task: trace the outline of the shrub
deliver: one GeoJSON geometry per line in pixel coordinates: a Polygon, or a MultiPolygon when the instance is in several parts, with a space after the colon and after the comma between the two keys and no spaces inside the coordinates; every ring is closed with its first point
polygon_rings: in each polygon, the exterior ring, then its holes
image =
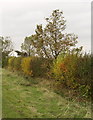
{"type": "Polygon", "coordinates": [[[52,71],[54,75],[54,77],[57,81],[56,80],[57,83],[62,85],[63,86],[67,86],[71,87],[75,85],[73,85],[74,83],[74,78],[75,68],[76,56],[74,55],[67,54],[65,55],[60,55],[55,61],[53,65],[52,71]]]}
{"type": "MultiPolygon", "coordinates": [[[[61,55],[54,61],[53,65],[52,70],[53,75],[56,80],[56,83],[60,84],[62,86],[66,86],[72,89],[75,89],[80,87],[81,85],[90,86],[91,76],[91,59],[90,55],[84,54],[86,55],[76,54],[70,54],[70,53],[63,56],[61,55]]],[[[87,88],[89,88],[88,86],[87,88]]]]}
{"type": "Polygon", "coordinates": [[[76,72],[77,70],[76,76],[74,76],[78,79],[77,80],[81,86],[82,84],[85,85],[90,85],[91,83],[91,56],[87,54],[83,55],[85,56],[81,56],[78,58],[76,72]]]}
{"type": "Polygon", "coordinates": [[[44,58],[40,58],[42,59],[39,61],[43,62],[41,64],[41,76],[48,78],[48,79],[51,78],[51,71],[50,70],[53,64],[53,59],[46,58],[48,59],[44,58]]]}
{"type": "Polygon", "coordinates": [[[8,66],[10,70],[14,71],[14,61],[15,57],[10,57],[8,60],[8,66]]]}
{"type": "Polygon", "coordinates": [[[33,76],[37,76],[46,77],[48,76],[48,73],[50,69],[50,65],[52,62],[52,60],[50,59],[43,58],[37,57],[33,57],[31,62],[32,66],[31,64],[32,67],[31,68],[33,72],[33,76]]]}
{"type": "Polygon", "coordinates": [[[24,74],[32,76],[31,63],[31,57],[26,57],[28,58],[23,58],[21,63],[21,67],[24,74]]]}
{"type": "Polygon", "coordinates": [[[51,60],[43,58],[35,57],[25,57],[27,58],[23,58],[22,61],[21,65],[22,67],[23,72],[27,75],[32,76],[38,77],[39,76],[45,77],[46,75],[49,70],[49,65],[51,60]]]}
{"type": "Polygon", "coordinates": [[[8,65],[8,57],[3,57],[2,55],[2,61],[1,65],[2,63],[2,68],[9,66],[8,65]]]}
{"type": "Polygon", "coordinates": [[[8,65],[8,58],[9,58],[7,53],[6,52],[2,52],[0,55],[1,59],[2,68],[9,66],[8,65]]]}
{"type": "Polygon", "coordinates": [[[19,71],[21,71],[21,63],[22,57],[16,57],[14,60],[14,70],[19,71]]]}

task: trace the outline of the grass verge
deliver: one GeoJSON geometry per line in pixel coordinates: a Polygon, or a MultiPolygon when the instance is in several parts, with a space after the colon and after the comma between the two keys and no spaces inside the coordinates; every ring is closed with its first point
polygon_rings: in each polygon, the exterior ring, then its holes
{"type": "Polygon", "coordinates": [[[2,108],[3,106],[2,112],[3,118],[90,118],[91,116],[91,107],[89,103],[86,104],[77,102],[75,100],[71,101],[68,100],[54,92],[50,89],[47,88],[49,88],[48,85],[49,85],[47,80],[45,80],[38,78],[30,78],[29,82],[26,78],[25,78],[20,75],[11,72],[7,70],[3,69],[2,72],[2,84],[3,88],[2,91],[3,95],[2,100],[2,108]],[[33,81],[37,81],[38,82],[33,82],[33,81]]]}

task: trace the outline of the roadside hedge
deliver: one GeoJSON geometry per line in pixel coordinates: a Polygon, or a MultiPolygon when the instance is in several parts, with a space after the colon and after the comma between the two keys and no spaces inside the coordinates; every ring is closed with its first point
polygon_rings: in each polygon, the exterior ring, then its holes
{"type": "Polygon", "coordinates": [[[50,69],[50,67],[49,67],[52,62],[53,61],[48,59],[36,57],[26,57],[28,58],[23,58],[22,61],[21,65],[22,69],[22,70],[24,73],[25,74],[30,76],[37,77],[42,76],[40,77],[45,77],[47,73],[50,69]]]}
{"type": "Polygon", "coordinates": [[[33,58],[30,57],[26,57],[28,58],[23,58],[21,64],[21,68],[23,72],[25,75],[29,75],[32,76],[31,63],[31,59],[33,58]]]}
{"type": "Polygon", "coordinates": [[[14,71],[14,61],[15,57],[10,57],[8,60],[8,68],[13,71],[14,71]]]}
{"type": "Polygon", "coordinates": [[[14,63],[13,64],[14,70],[22,72],[21,71],[21,65],[22,57],[15,57],[14,62],[13,60],[14,63]]]}
{"type": "Polygon", "coordinates": [[[55,60],[43,58],[37,57],[10,57],[8,60],[8,66],[10,70],[19,72],[23,73],[23,75],[30,77],[39,77],[50,78],[54,80],[54,87],[58,89],[59,91],[63,89],[61,88],[67,87],[65,88],[70,89],[79,90],[82,94],[82,92],[88,94],[90,94],[89,93],[91,86],[91,73],[93,66],[93,56],[86,54],[85,55],[79,54],[71,54],[70,53],[63,55],[59,55],[55,60]]]}
{"type": "Polygon", "coordinates": [[[13,72],[15,70],[19,72],[20,70],[24,75],[28,76],[39,77],[39,76],[44,77],[46,77],[48,72],[50,71],[50,66],[52,63],[52,59],[49,59],[37,57],[12,57],[10,58],[9,58],[8,62],[8,66],[13,72]]]}
{"type": "Polygon", "coordinates": [[[63,89],[61,88],[60,87],[66,87],[71,89],[75,89],[82,88],[83,85],[86,89],[89,89],[85,91],[88,91],[90,89],[91,83],[91,63],[92,65],[91,60],[91,55],[85,54],[86,55],[78,54],[66,54],[65,56],[61,55],[56,59],[53,63],[52,69],[51,69],[53,77],[55,80],[55,84],[58,84],[56,85],[61,86],[58,88],[63,89]]]}

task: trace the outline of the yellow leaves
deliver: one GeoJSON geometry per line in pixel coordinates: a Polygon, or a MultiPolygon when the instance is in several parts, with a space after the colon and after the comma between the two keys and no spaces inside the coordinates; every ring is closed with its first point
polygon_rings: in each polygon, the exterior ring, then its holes
{"type": "Polygon", "coordinates": [[[36,76],[34,77],[41,76],[45,76],[45,75],[49,68],[49,63],[50,61],[46,59],[37,57],[25,57],[27,58],[23,58],[21,63],[21,67],[24,74],[30,76],[36,76]]]}
{"type": "Polygon", "coordinates": [[[32,75],[31,64],[31,57],[27,57],[29,58],[24,58],[22,59],[22,63],[21,64],[22,70],[26,75],[30,75],[31,76],[32,75]]]}
{"type": "Polygon", "coordinates": [[[10,57],[8,61],[8,65],[9,69],[13,70],[14,69],[13,65],[14,67],[14,61],[15,57],[10,57]]]}

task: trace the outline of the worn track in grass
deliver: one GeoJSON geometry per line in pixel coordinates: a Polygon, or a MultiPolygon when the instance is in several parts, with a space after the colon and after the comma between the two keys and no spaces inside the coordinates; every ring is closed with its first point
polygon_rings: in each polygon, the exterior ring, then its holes
{"type": "Polygon", "coordinates": [[[3,69],[2,73],[3,73],[2,79],[2,83],[3,89],[2,88],[3,98],[3,102],[2,104],[3,108],[2,110],[3,114],[3,118],[90,118],[91,116],[91,110],[89,105],[85,105],[85,107],[81,102],[81,104],[74,101],[69,101],[52,91],[48,89],[46,84],[42,84],[40,85],[37,81],[34,85],[33,82],[40,80],[40,79],[37,80],[33,78],[32,77],[30,83],[28,80],[21,76],[19,76],[15,73],[13,73],[7,70],[3,69]]]}

